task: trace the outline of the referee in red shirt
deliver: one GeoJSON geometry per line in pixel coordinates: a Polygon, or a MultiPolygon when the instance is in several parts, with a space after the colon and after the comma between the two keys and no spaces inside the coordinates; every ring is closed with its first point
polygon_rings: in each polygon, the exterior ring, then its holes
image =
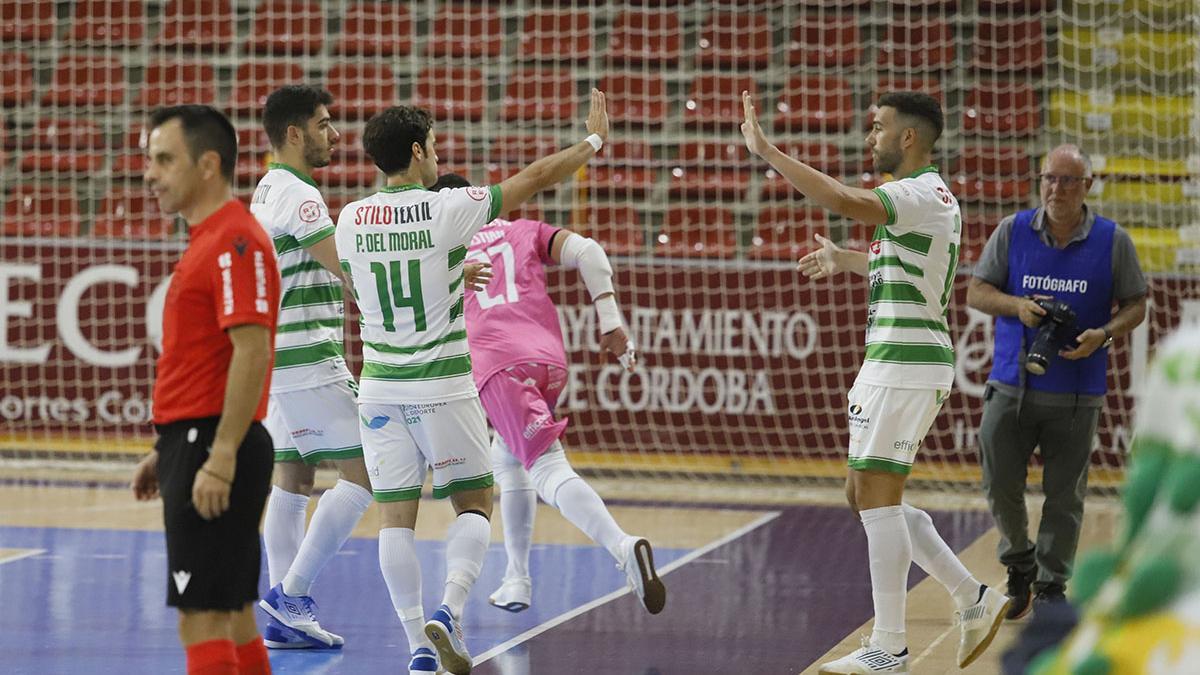
{"type": "Polygon", "coordinates": [[[253,616],[261,564],[259,524],[272,479],[273,442],[260,422],[266,414],[280,283],[271,240],[245,207],[231,195],[237,149],[235,129],[222,114],[209,106],[183,105],[156,110],[150,118],[146,181],[164,213],[179,213],[189,224],[190,242],[176,266],[166,299],[163,320],[163,343],[153,395],[154,420],[159,436],[154,450],[138,464],[131,487],[140,501],[162,495],[168,561],[167,604],[180,609],[179,634],[187,653],[189,675],[269,674],[271,668],[253,616]]]}

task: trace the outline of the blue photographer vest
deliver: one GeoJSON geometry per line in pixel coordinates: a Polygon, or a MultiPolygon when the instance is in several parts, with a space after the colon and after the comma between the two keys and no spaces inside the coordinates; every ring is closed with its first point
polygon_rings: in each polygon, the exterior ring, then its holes
{"type": "MultiPolygon", "coordinates": [[[[1004,292],[1020,297],[1037,294],[1051,296],[1066,303],[1076,312],[1078,331],[1102,327],[1111,319],[1113,286],[1112,269],[1113,239],[1116,225],[1113,221],[1097,216],[1087,237],[1062,249],[1047,246],[1032,226],[1037,210],[1032,209],[1017,213],[1012,226],[1008,260],[1008,277],[1004,292]]],[[[1031,345],[1037,330],[1025,327],[1015,315],[996,318],[993,363],[990,379],[1016,387],[1020,386],[1023,373],[1027,389],[1045,392],[1103,396],[1107,389],[1107,348],[1101,348],[1085,359],[1072,361],[1056,356],[1051,360],[1045,374],[1040,376],[1023,372],[1024,351],[1031,345]]]]}

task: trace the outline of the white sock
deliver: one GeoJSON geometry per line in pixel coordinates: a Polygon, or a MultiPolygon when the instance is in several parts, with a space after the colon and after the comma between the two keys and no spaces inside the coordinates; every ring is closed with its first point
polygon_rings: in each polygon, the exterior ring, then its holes
{"type": "Polygon", "coordinates": [[[269,582],[271,587],[281,583],[297,554],[304,536],[306,512],[309,496],[288,492],[277,486],[273,486],[266,508],[263,529],[263,535],[268,564],[269,582]]]}
{"type": "Polygon", "coordinates": [[[339,480],[332,489],[324,493],[319,500],[309,527],[292,564],[282,582],[283,590],[287,595],[296,596],[310,595],[312,583],[326,565],[344,544],[372,501],[372,493],[357,484],[344,480],[339,480]]]}
{"type": "Polygon", "coordinates": [[[446,562],[447,568],[444,594],[442,604],[446,605],[455,618],[460,618],[468,595],[480,572],[491,534],[491,528],[489,520],[476,512],[464,512],[458,516],[447,532],[446,547],[446,562]]]}
{"type": "Polygon", "coordinates": [[[898,505],[860,511],[860,518],[867,536],[875,620],[871,641],[882,649],[898,655],[906,649],[905,627],[906,587],[908,572],[912,562],[912,547],[903,508],[898,505]]]}
{"type": "Polygon", "coordinates": [[[530,577],[529,562],[537,503],[536,493],[532,488],[523,490],[501,491],[500,503],[507,561],[505,578],[530,577]]]}
{"type": "Polygon", "coordinates": [[[938,533],[930,516],[925,512],[909,505],[902,504],[911,542],[913,561],[928,574],[939,582],[951,593],[957,608],[962,609],[977,603],[979,595],[980,583],[973,577],[938,533]]]}
{"type": "Polygon", "coordinates": [[[620,562],[620,545],[630,536],[620,528],[595,490],[581,478],[577,477],[562,484],[558,489],[555,496],[556,505],[564,517],[604,548],[620,562]]]}
{"type": "Polygon", "coordinates": [[[421,647],[433,648],[424,633],[425,618],[421,602],[421,570],[415,547],[413,530],[405,528],[384,528],[379,531],[379,556],[380,568],[388,588],[393,606],[402,623],[408,640],[410,653],[421,647]]]}

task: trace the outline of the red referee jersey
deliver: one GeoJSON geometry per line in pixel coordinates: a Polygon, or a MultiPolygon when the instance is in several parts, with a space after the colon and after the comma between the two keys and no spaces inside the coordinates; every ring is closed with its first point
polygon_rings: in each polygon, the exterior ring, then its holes
{"type": "MultiPolygon", "coordinates": [[[[273,346],[280,296],[280,281],[273,245],[265,231],[241,202],[233,199],[200,223],[190,227],[190,242],[176,266],[167,294],[163,316],[163,350],[158,362],[153,397],[153,419],[157,425],[187,419],[218,416],[222,412],[227,374],[233,350],[226,328],[255,323],[270,328],[273,346]]],[[[260,421],[266,414],[271,366],[254,418],[260,421]]]]}

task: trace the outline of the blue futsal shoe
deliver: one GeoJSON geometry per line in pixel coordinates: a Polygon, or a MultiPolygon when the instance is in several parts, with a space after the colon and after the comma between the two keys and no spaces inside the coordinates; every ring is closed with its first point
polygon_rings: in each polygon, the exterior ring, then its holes
{"type": "Polygon", "coordinates": [[[409,664],[409,675],[433,675],[440,672],[436,655],[433,650],[425,647],[415,649],[409,664]]]}
{"type": "Polygon", "coordinates": [[[316,604],[310,596],[290,596],[284,593],[279,583],[269,590],[265,597],[259,602],[259,606],[274,619],[309,643],[309,649],[341,649],[345,641],[339,636],[321,628],[316,617],[316,604]]]}
{"type": "Polygon", "coordinates": [[[312,644],[300,634],[280,622],[272,616],[268,616],[268,622],[263,631],[263,643],[269,649],[313,649],[312,644]]]}
{"type": "Polygon", "coordinates": [[[453,618],[447,606],[441,605],[425,625],[424,632],[433,643],[440,658],[442,667],[453,675],[469,675],[472,667],[472,660],[465,644],[465,638],[460,622],[453,618]]]}

